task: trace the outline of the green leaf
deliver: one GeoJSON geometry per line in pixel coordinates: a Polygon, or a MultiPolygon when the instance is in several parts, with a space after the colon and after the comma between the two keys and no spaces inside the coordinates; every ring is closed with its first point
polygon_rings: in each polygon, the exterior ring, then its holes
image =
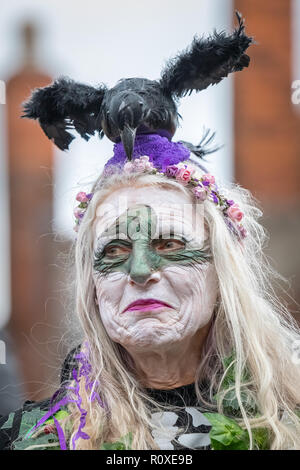
{"type": "Polygon", "coordinates": [[[23,412],[21,424],[19,433],[20,435],[24,435],[37,424],[40,419],[46,414],[46,411],[39,408],[36,408],[31,411],[27,411],[23,412]]]}
{"type": "Polygon", "coordinates": [[[259,450],[269,450],[270,448],[269,435],[268,429],[264,428],[253,428],[252,431],[253,438],[256,445],[259,450]]]}
{"type": "Polygon", "coordinates": [[[249,449],[249,437],[247,431],[243,430],[235,421],[220,414],[216,413],[203,413],[205,417],[209,420],[212,426],[210,433],[211,445],[214,450],[245,450],[249,449]]]}
{"type": "Polygon", "coordinates": [[[103,443],[100,448],[100,450],[130,450],[132,445],[132,432],[129,432],[129,433],[122,437],[122,441],[118,441],[113,443],[106,442],[108,443],[103,443]]]}
{"type": "Polygon", "coordinates": [[[125,447],[125,445],[121,442],[117,442],[113,443],[103,443],[100,449],[101,450],[126,450],[125,447]]]}
{"type": "Polygon", "coordinates": [[[229,368],[225,376],[221,387],[225,389],[235,384],[235,369],[234,365],[235,357],[233,353],[229,356],[224,358],[223,361],[223,366],[225,371],[229,366],[229,368]]]}
{"type": "Polygon", "coordinates": [[[132,437],[132,432],[130,432],[124,436],[123,439],[123,440],[125,444],[127,449],[130,450],[132,445],[133,435],[132,437]]]}
{"type": "MultiPolygon", "coordinates": [[[[37,407],[30,411],[24,411],[22,414],[22,418],[19,433],[20,436],[24,436],[44,417],[47,412],[46,410],[42,410],[37,407]]],[[[61,419],[65,418],[69,414],[65,411],[60,409],[55,415],[56,419],[61,419]]],[[[10,413],[8,421],[4,424],[3,429],[11,427],[13,418],[15,413],[10,413]]],[[[54,423],[54,419],[50,419],[45,422],[45,424],[50,424],[54,423]]]]}
{"type": "MultiPolygon", "coordinates": [[[[221,392],[213,397],[217,400],[221,400],[221,395],[224,397],[222,402],[225,414],[232,415],[235,417],[241,417],[240,408],[234,388],[230,390],[221,392]]],[[[249,413],[253,414],[257,414],[257,406],[255,402],[251,396],[245,391],[241,390],[240,394],[242,403],[245,408],[249,413]]]]}
{"type": "Polygon", "coordinates": [[[9,414],[8,417],[7,421],[2,425],[0,429],[4,429],[11,428],[12,426],[15,413],[16,412],[13,412],[9,414]]]}
{"type": "Polygon", "coordinates": [[[34,438],[25,439],[21,439],[18,441],[14,442],[13,447],[14,450],[25,450],[30,447],[33,446],[40,445],[42,446],[32,450],[46,450],[50,449],[53,450],[55,449],[60,450],[60,447],[57,436],[54,434],[42,434],[41,436],[34,438]],[[47,447],[47,445],[52,443],[57,443],[57,446],[55,446],[47,447]]]}
{"type": "MultiPolygon", "coordinates": [[[[23,411],[22,416],[20,427],[19,434],[20,437],[24,437],[38,422],[47,412],[46,410],[42,410],[37,407],[30,411],[23,411]]],[[[8,417],[8,420],[3,424],[2,429],[7,429],[12,427],[13,421],[16,412],[11,412],[8,417]]],[[[65,418],[69,414],[64,410],[60,410],[54,415],[58,420],[65,418]]],[[[26,447],[30,444],[26,444],[32,439],[27,439],[25,440],[20,440],[17,445],[22,447],[24,446],[26,447]],[[21,443],[24,442],[24,444],[21,443]]],[[[46,421],[45,424],[51,424],[55,422],[53,418],[46,421]]],[[[37,438],[35,438],[34,441],[35,443],[37,438]]],[[[57,441],[57,435],[56,438],[57,441]]]]}
{"type": "MultiPolygon", "coordinates": [[[[63,410],[60,410],[54,414],[55,417],[58,421],[63,419],[70,415],[69,414],[67,411],[63,410]]],[[[53,418],[49,418],[46,422],[45,420],[45,424],[54,424],[54,420],[53,418]]]]}
{"type": "MultiPolygon", "coordinates": [[[[229,368],[224,378],[222,386],[222,389],[225,389],[235,385],[235,375],[236,357],[234,352],[232,352],[232,354],[224,358],[223,359],[223,366],[225,371],[229,366],[229,368]]],[[[241,381],[242,383],[246,382],[250,380],[250,375],[249,371],[245,368],[242,373],[241,381]]]]}
{"type": "Polygon", "coordinates": [[[235,392],[235,390],[228,390],[228,391],[221,393],[215,395],[215,399],[220,400],[222,395],[223,397],[223,406],[225,411],[228,411],[228,414],[236,414],[234,413],[240,409],[237,398],[235,392]]]}
{"type": "MultiPolygon", "coordinates": [[[[215,401],[220,401],[221,397],[223,397],[223,407],[226,414],[231,415],[235,417],[241,417],[240,408],[236,395],[235,388],[235,354],[234,352],[229,356],[225,357],[223,360],[223,366],[225,371],[229,367],[225,376],[223,380],[221,388],[219,393],[214,396],[215,401]]],[[[249,413],[253,414],[257,414],[258,411],[256,402],[247,391],[241,389],[240,395],[242,403],[244,407],[249,413]]],[[[242,373],[241,382],[241,388],[243,387],[243,383],[250,380],[250,375],[248,370],[244,369],[242,373]]]]}

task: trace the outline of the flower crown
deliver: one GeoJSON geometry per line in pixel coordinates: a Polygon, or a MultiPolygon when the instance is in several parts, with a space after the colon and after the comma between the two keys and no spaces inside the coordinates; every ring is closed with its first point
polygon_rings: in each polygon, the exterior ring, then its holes
{"type": "MultiPolygon", "coordinates": [[[[126,173],[147,173],[160,175],[175,179],[184,185],[192,187],[192,192],[199,201],[209,200],[216,204],[223,214],[225,222],[229,229],[239,238],[245,238],[247,234],[246,230],[241,222],[244,215],[238,205],[233,200],[229,200],[218,192],[218,188],[215,182],[215,177],[209,173],[204,174],[199,177],[195,175],[196,171],[194,168],[181,162],[180,163],[167,166],[164,171],[158,169],[154,167],[148,156],[142,156],[132,161],[126,162],[122,170],[126,173]]],[[[82,219],[90,201],[93,197],[93,193],[79,192],[75,199],[81,203],[75,208],[74,213],[76,221],[74,229],[77,232],[82,219]]]]}

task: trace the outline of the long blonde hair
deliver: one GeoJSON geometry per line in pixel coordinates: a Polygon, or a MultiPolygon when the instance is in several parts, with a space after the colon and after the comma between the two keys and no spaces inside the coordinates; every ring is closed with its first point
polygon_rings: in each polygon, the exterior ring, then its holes
{"type": "MultiPolygon", "coordinates": [[[[228,229],[218,208],[211,201],[195,202],[204,205],[204,216],[209,229],[210,245],[219,284],[219,300],[195,377],[195,390],[200,403],[205,403],[208,408],[222,413],[224,396],[220,391],[224,377],[231,367],[234,371],[234,389],[241,412],[240,424],[249,432],[251,450],[255,448],[251,432],[256,428],[265,428],[269,431],[271,449],[300,449],[300,422],[295,412],[300,403],[300,369],[293,357],[293,347],[300,338],[298,325],[276,296],[273,287],[273,282],[278,276],[271,267],[263,253],[266,233],[258,221],[261,214],[248,191],[234,184],[221,190],[240,205],[245,214],[244,223],[248,236],[242,244],[228,229]],[[254,397],[260,416],[252,416],[242,402],[241,393],[254,397]],[[234,359],[225,371],[224,358],[234,350],[234,359]],[[200,386],[205,381],[210,384],[209,396],[204,396],[200,386]],[[246,368],[248,372],[247,382],[243,379],[246,368]],[[217,393],[218,400],[216,405],[213,398],[217,393]]],[[[90,347],[91,379],[98,382],[97,390],[108,409],[90,400],[90,392],[86,391],[83,378],[80,385],[83,406],[87,411],[85,430],[91,439],[77,441],[76,449],[99,449],[102,443],[118,441],[120,437],[132,432],[132,449],[158,449],[150,431],[155,427],[150,418],[149,412],[150,406],[156,406],[158,410],[169,409],[156,402],[145,393],[136,376],[133,360],[124,348],[110,339],[102,323],[98,305],[95,301],[95,288],[92,276],[93,266],[93,226],[96,216],[96,209],[111,192],[121,187],[133,186],[139,188],[151,185],[169,187],[191,194],[188,188],[176,181],[158,175],[140,174],[126,174],[117,172],[111,176],[97,179],[92,190],[94,195],[82,221],[76,242],[72,248],[75,264],[71,269],[75,272],[76,311],[83,331],[83,341],[87,340],[90,347]]],[[[80,413],[75,406],[69,404],[71,412],[71,442],[79,426],[80,413]]]]}

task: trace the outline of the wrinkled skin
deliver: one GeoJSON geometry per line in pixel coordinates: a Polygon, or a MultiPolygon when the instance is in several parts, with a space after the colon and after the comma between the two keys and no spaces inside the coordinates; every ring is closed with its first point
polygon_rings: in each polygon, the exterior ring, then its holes
{"type": "Polygon", "coordinates": [[[191,209],[192,198],[179,190],[148,187],[139,188],[122,188],[111,193],[97,209],[97,216],[94,226],[94,279],[100,315],[107,332],[112,340],[122,345],[129,353],[134,361],[142,383],[147,387],[160,388],[173,388],[193,382],[197,365],[201,356],[201,348],[209,330],[218,292],[217,276],[205,238],[204,222],[202,216],[195,218],[195,211],[201,208],[191,209]],[[155,299],[166,304],[159,308],[140,311],[126,309],[131,304],[139,299],[155,299]],[[120,200],[127,202],[126,208],[120,200]]]}

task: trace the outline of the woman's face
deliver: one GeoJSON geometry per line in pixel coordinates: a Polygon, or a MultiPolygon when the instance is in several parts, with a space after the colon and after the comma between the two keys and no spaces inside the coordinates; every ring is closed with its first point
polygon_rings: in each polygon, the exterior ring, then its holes
{"type": "Polygon", "coordinates": [[[199,205],[193,205],[191,197],[178,189],[146,186],[122,188],[113,192],[98,206],[94,229],[94,252],[93,275],[101,318],[108,334],[112,340],[131,350],[151,351],[166,348],[179,341],[193,336],[210,321],[216,301],[218,287],[216,273],[205,238],[203,207],[199,205]]]}

